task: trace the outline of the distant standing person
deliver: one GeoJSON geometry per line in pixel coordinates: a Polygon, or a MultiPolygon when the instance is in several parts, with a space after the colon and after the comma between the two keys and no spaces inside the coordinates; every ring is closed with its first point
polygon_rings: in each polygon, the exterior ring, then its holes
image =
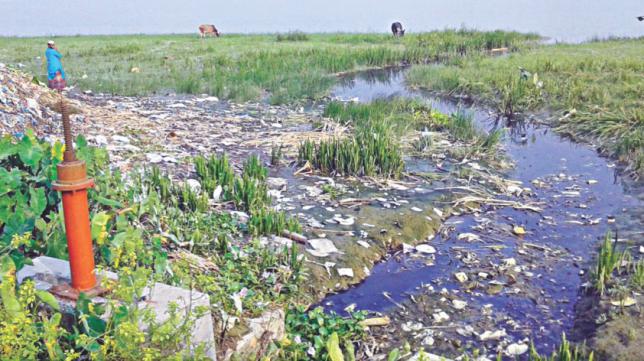
{"type": "Polygon", "coordinates": [[[50,40],[47,44],[47,49],[45,53],[47,61],[48,83],[49,87],[57,90],[61,90],[65,87],[66,83],[66,77],[61,61],[62,56],[56,47],[55,42],[50,40]]]}

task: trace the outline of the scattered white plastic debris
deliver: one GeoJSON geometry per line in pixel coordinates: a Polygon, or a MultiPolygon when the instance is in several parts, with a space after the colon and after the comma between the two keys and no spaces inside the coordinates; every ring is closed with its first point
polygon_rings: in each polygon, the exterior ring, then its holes
{"type": "Polygon", "coordinates": [[[353,269],[349,268],[338,268],[337,271],[339,276],[347,277],[352,278],[354,277],[354,274],[353,269]]]}
{"type": "Polygon", "coordinates": [[[461,283],[467,282],[468,278],[466,274],[467,273],[461,272],[456,272],[458,273],[454,273],[454,277],[461,283]]]}
{"type": "Polygon", "coordinates": [[[509,345],[506,349],[506,354],[509,356],[517,356],[522,354],[528,351],[528,346],[527,344],[519,343],[514,343],[509,345]]]}
{"type": "Polygon", "coordinates": [[[427,254],[432,254],[436,253],[436,249],[432,246],[427,244],[420,244],[415,247],[416,251],[427,254]]]}
{"type": "Polygon", "coordinates": [[[479,339],[482,341],[498,340],[507,335],[505,329],[500,329],[502,330],[490,331],[486,331],[481,334],[479,334],[479,339]]]}

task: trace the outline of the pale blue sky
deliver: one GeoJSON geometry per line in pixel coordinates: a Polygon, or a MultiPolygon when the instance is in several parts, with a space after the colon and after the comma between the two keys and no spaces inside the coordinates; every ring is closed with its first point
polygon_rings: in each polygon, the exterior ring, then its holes
{"type": "Polygon", "coordinates": [[[85,0],[0,0],[0,35],[19,35],[23,36],[46,35],[143,33],[194,33],[199,23],[213,23],[224,33],[281,32],[298,29],[308,32],[337,31],[360,32],[386,32],[391,21],[400,20],[410,32],[466,26],[481,29],[509,29],[523,31],[533,31],[565,41],[580,41],[596,36],[644,36],[644,22],[638,22],[635,17],[644,14],[644,0],[453,0],[449,1],[395,0],[386,1],[350,0],[184,0],[180,1],[148,0],[113,0],[107,1],[85,0]]]}

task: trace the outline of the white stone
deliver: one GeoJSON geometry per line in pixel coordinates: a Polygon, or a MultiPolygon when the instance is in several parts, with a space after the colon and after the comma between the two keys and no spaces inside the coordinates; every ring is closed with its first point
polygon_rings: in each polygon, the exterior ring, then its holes
{"type": "Polygon", "coordinates": [[[264,342],[276,341],[281,340],[285,337],[285,315],[283,310],[278,309],[273,311],[268,311],[258,318],[250,319],[247,323],[249,331],[237,342],[236,353],[241,359],[254,358],[259,350],[264,346],[264,342]]]}

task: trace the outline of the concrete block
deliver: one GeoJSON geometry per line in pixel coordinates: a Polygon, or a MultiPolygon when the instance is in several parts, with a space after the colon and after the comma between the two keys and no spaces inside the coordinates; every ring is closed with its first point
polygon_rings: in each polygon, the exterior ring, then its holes
{"type": "Polygon", "coordinates": [[[263,353],[271,342],[280,340],[284,338],[286,333],[285,328],[285,312],[280,309],[267,311],[259,317],[247,321],[248,332],[238,341],[234,350],[230,350],[225,359],[230,359],[233,353],[245,360],[247,358],[252,359],[255,355],[263,353]]]}
{"type": "MultiPolygon", "coordinates": [[[[143,298],[139,306],[152,308],[156,315],[157,321],[162,322],[168,319],[168,310],[171,303],[175,303],[180,311],[187,311],[195,307],[204,306],[209,310],[210,306],[209,295],[200,292],[159,283],[155,283],[153,287],[147,287],[143,292],[143,298]]],[[[47,290],[60,283],[71,283],[71,272],[67,261],[44,256],[33,259],[33,265],[25,265],[17,274],[17,280],[20,284],[26,279],[32,279],[35,283],[37,289],[47,290]]],[[[211,360],[216,360],[216,351],[214,337],[214,328],[210,310],[205,315],[196,320],[192,335],[193,344],[206,344],[206,353],[211,360]]],[[[75,307],[74,302],[66,299],[59,299],[62,309],[75,307]]],[[[118,276],[112,272],[104,272],[98,276],[116,280],[118,276]]]]}

